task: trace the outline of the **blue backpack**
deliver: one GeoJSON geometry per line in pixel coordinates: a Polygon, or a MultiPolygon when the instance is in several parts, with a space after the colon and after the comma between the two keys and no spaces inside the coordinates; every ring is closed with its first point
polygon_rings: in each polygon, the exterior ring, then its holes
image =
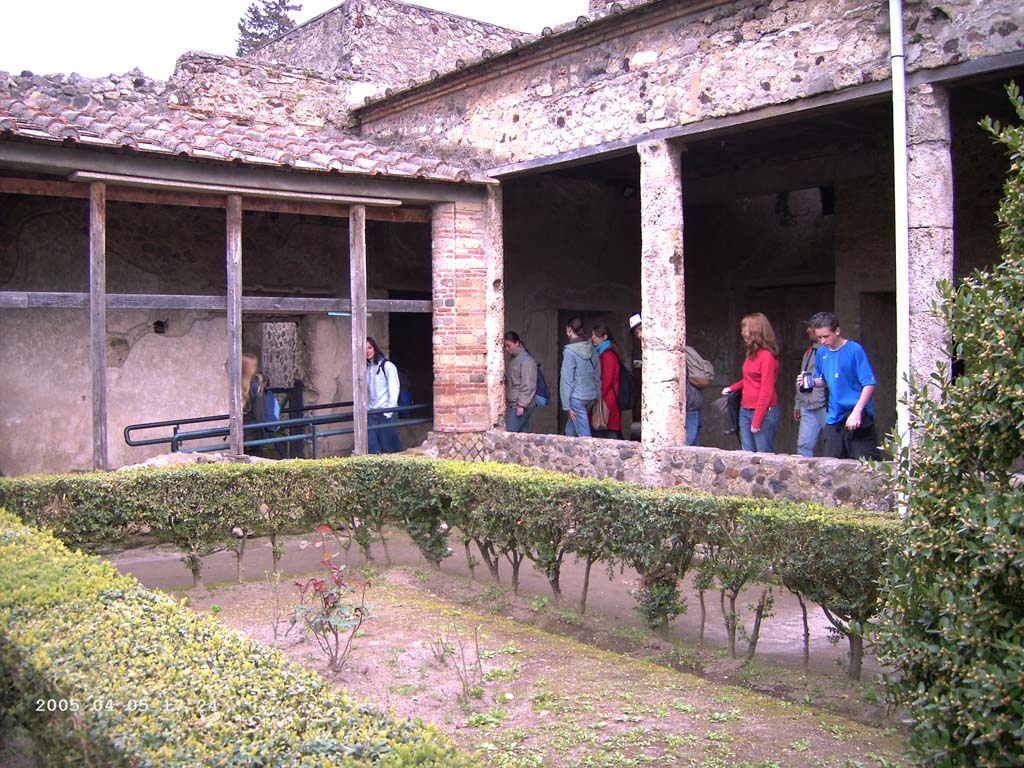
{"type": "MultiPolygon", "coordinates": [[[[257,419],[262,422],[280,421],[281,412],[279,403],[276,397],[269,387],[265,387],[258,406],[254,401],[253,416],[257,419]],[[261,409],[263,413],[261,418],[259,412],[261,409]]],[[[251,386],[252,395],[255,396],[258,391],[259,383],[254,379],[251,386]]],[[[275,432],[280,428],[269,426],[264,428],[270,432],[275,432]]]]}
{"type": "Polygon", "coordinates": [[[535,395],[535,402],[537,406],[542,406],[547,405],[550,401],[550,392],[542,371],[540,362],[535,360],[537,367],[537,375],[535,395]]]}
{"type": "MultiPolygon", "coordinates": [[[[273,392],[268,388],[266,388],[263,395],[263,399],[265,416],[266,421],[280,421],[281,412],[279,402],[273,392]]],[[[268,431],[277,431],[280,427],[267,427],[268,431]]]]}

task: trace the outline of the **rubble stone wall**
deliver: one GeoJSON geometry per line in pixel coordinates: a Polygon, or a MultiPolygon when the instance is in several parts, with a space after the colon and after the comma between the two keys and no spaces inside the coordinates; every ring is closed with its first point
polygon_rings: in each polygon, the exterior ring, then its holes
{"type": "Polygon", "coordinates": [[[728,451],[712,448],[680,447],[654,452],[645,449],[637,442],[489,431],[482,434],[449,435],[433,432],[423,447],[424,453],[441,458],[512,463],[565,472],[581,476],[635,482],[662,487],[682,486],[721,495],[814,502],[829,506],[879,510],[890,510],[891,502],[878,471],[856,461],[728,451]]]}
{"type": "MultiPolygon", "coordinates": [[[[695,9],[687,2],[651,2],[536,41],[458,74],[356,111],[366,135],[414,137],[437,153],[473,147],[494,165],[552,156],[589,146],[630,139],[651,132],[886,80],[889,75],[888,6],[856,0],[738,0],[695,9]]],[[[939,7],[919,2],[905,7],[907,68],[912,72],[1020,50],[1024,47],[1024,7],[1016,0],[952,0],[939,7]]]]}
{"type": "Polygon", "coordinates": [[[338,7],[315,18],[253,52],[251,56],[258,61],[279,63],[329,76],[346,75],[360,83],[352,97],[382,96],[387,88],[405,88],[411,81],[423,81],[434,75],[454,69],[497,52],[508,50],[512,42],[526,35],[499,26],[391,0],[349,0],[338,7]]]}

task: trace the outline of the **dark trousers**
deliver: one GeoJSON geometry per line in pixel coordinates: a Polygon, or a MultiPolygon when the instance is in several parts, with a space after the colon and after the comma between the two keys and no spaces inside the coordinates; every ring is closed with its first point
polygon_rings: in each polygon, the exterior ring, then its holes
{"type": "Polygon", "coordinates": [[[878,439],[873,417],[863,414],[861,425],[856,431],[847,429],[845,419],[835,424],[826,424],[822,431],[823,437],[823,456],[835,458],[866,459],[880,460],[881,456],[878,446],[878,439]]]}
{"type": "MultiPolygon", "coordinates": [[[[396,428],[394,427],[383,426],[378,429],[369,429],[368,434],[368,450],[369,454],[396,453],[402,451],[403,447],[396,428]]],[[[368,414],[368,426],[386,425],[392,422],[383,414],[368,414]]]]}

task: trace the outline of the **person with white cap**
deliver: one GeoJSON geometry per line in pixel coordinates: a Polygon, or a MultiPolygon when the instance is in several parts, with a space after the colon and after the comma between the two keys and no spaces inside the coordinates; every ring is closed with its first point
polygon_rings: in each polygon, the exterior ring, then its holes
{"type": "MultiPolygon", "coordinates": [[[[711,385],[714,377],[714,365],[702,357],[692,346],[685,345],[685,356],[684,379],[686,387],[686,445],[691,446],[698,446],[702,422],[701,410],[704,403],[702,390],[711,385]]],[[[636,312],[628,318],[631,331],[637,338],[643,339],[642,315],[636,312]]]]}

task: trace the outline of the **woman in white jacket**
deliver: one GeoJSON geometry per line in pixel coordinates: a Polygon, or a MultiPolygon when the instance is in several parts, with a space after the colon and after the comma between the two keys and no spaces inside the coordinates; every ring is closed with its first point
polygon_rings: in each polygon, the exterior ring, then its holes
{"type": "MultiPolygon", "coordinates": [[[[396,407],[399,399],[400,385],[397,368],[394,363],[386,358],[373,337],[366,337],[366,358],[367,406],[369,410],[396,407]]],[[[394,453],[402,451],[403,447],[396,428],[388,425],[395,420],[395,411],[384,413],[368,413],[368,450],[369,454],[394,453]]]]}

